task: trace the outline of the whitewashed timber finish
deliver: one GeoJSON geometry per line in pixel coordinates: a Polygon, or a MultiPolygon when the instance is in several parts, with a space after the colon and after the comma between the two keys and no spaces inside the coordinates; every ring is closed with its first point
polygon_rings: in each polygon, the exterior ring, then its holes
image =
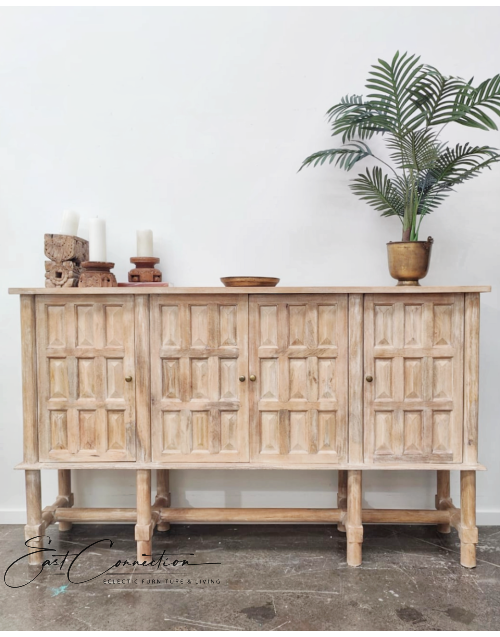
{"type": "Polygon", "coordinates": [[[255,374],[257,378],[250,386],[252,460],[263,463],[280,461],[286,463],[335,463],[347,461],[347,424],[348,378],[347,353],[348,342],[347,319],[347,294],[329,295],[252,295],[250,299],[250,374],[255,374]]]}
{"type": "Polygon", "coordinates": [[[151,302],[152,445],[153,461],[188,462],[240,462],[249,460],[248,424],[248,295],[212,296],[187,295],[183,296],[155,296],[151,302]],[[245,381],[239,382],[239,376],[245,376],[245,381]]]}
{"type": "Polygon", "coordinates": [[[489,291],[488,286],[444,288],[296,288],[254,290],[219,288],[203,289],[147,288],[79,290],[15,290],[21,293],[25,424],[25,463],[68,466],[131,463],[188,467],[198,466],[327,467],[473,467],[477,466],[477,438],[479,293],[489,291]]]}
{"type": "Polygon", "coordinates": [[[43,296],[36,299],[39,443],[40,461],[71,461],[79,462],[135,460],[135,383],[124,381],[127,376],[135,377],[134,332],[134,298],[129,296],[111,297],[61,297],[43,296]]]}
{"type": "Polygon", "coordinates": [[[378,295],[366,294],[364,308],[365,342],[364,374],[373,378],[373,382],[365,382],[364,405],[364,445],[366,462],[462,462],[463,416],[464,294],[427,295],[418,297],[411,295],[378,295]]]}
{"type": "MultiPolygon", "coordinates": [[[[138,561],[152,554],[152,530],[167,531],[171,522],[334,522],[346,534],[347,564],[358,567],[362,560],[363,523],[433,523],[442,534],[458,529],[463,567],[476,566],[476,470],[484,469],[478,462],[479,295],[487,286],[444,288],[379,288],[177,289],[173,288],[35,289],[10,291],[21,294],[24,454],[27,506],[25,538],[41,549],[46,528],[56,521],[67,532],[74,521],[134,521],[138,561]],[[203,468],[337,469],[339,482],[337,509],[171,509],[168,469],[203,468]],[[362,474],[364,470],[435,470],[437,477],[436,510],[362,510],[362,474]],[[74,509],[70,469],[94,469],[134,469],[137,481],[137,509],[74,509]],[[58,469],[59,494],[54,505],[41,509],[41,469],[58,469]],[[450,498],[450,470],[460,470],[460,509],[450,498]],[[157,472],[157,495],[151,503],[151,469],[157,472]]],[[[32,552],[28,563],[41,564],[44,554],[32,552]]]]}

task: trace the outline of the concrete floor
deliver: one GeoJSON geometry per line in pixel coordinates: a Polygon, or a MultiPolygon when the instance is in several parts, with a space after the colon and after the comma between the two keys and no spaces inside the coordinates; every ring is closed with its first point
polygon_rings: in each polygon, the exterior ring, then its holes
{"type": "MultiPolygon", "coordinates": [[[[345,561],[345,536],[330,526],[255,526],[174,526],[170,532],[154,535],[154,550],[196,563],[219,562],[213,565],[164,567],[160,569],[121,567],[88,583],[69,584],[66,568],[47,567],[34,582],[14,590],[3,583],[0,592],[0,629],[5,630],[341,630],[500,630],[500,527],[480,527],[477,569],[467,570],[459,566],[459,542],[455,531],[444,537],[431,526],[366,526],[362,567],[348,568],[345,561]],[[138,583],[104,584],[105,579],[130,579],[138,583]]],[[[56,552],[79,552],[89,544],[105,537],[115,540],[112,548],[102,544],[90,548],[78,559],[70,574],[74,582],[97,575],[120,559],[136,559],[132,525],[80,525],[62,534],[55,525],[46,531],[56,552]]],[[[9,564],[27,552],[23,544],[23,528],[19,525],[0,526],[2,575],[9,564]]],[[[13,586],[24,584],[40,570],[26,565],[22,561],[8,571],[7,582],[13,586]]]]}

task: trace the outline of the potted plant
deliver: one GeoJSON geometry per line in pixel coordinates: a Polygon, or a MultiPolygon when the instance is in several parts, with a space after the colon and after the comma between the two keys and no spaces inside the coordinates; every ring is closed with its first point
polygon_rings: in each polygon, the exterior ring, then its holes
{"type": "Polygon", "coordinates": [[[419,230],[424,216],[435,210],[458,184],[474,177],[500,159],[498,151],[490,146],[474,146],[468,143],[450,147],[439,139],[444,128],[450,123],[486,130],[498,130],[491,116],[500,115],[500,74],[475,86],[469,81],[442,75],[436,68],[420,63],[420,58],[397,52],[390,63],[383,60],[373,66],[365,87],[370,91],[365,99],[359,95],[347,96],[327,111],[333,136],[342,135],[342,147],[316,152],[305,159],[301,167],[322,165],[327,161],[349,171],[360,161],[369,157],[388,167],[390,174],[385,173],[378,165],[355,178],[350,185],[353,192],[385,216],[398,216],[402,224],[402,241],[387,243],[390,274],[399,281],[398,285],[419,285],[418,280],[427,274],[432,241],[419,241],[419,230]],[[367,143],[373,136],[383,134],[388,152],[387,161],[375,155],[367,143]]]}

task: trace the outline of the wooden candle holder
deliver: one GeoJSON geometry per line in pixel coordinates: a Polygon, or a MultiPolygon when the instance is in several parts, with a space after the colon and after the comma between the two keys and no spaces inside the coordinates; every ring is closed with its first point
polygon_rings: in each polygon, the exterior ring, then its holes
{"type": "Polygon", "coordinates": [[[77,287],[79,279],[82,269],[81,264],[89,259],[89,245],[88,241],[79,237],[69,235],[51,234],[44,234],[44,249],[45,255],[51,260],[45,262],[45,287],[51,288],[60,287],[77,287]]]}
{"type": "Polygon", "coordinates": [[[83,269],[78,282],[78,287],[117,287],[118,285],[115,276],[111,271],[115,264],[110,262],[96,262],[86,261],[81,264],[83,269]]]}
{"type": "Polygon", "coordinates": [[[128,272],[128,278],[129,282],[156,283],[162,281],[162,274],[160,270],[155,268],[154,265],[160,262],[160,259],[155,257],[132,257],[129,261],[137,266],[128,272]]]}

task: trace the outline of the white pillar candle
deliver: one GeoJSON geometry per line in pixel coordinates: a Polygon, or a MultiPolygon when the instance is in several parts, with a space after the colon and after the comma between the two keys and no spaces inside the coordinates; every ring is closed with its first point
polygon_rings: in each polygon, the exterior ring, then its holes
{"type": "Polygon", "coordinates": [[[148,229],[143,230],[137,230],[137,257],[154,257],[153,248],[153,235],[152,230],[148,229]]]}
{"type": "Polygon", "coordinates": [[[72,211],[68,210],[63,212],[61,227],[61,234],[66,235],[77,236],[78,229],[80,216],[77,212],[72,211]]]}
{"type": "Polygon", "coordinates": [[[106,247],[106,223],[104,219],[96,218],[91,218],[89,221],[89,261],[100,262],[107,262],[106,247]]]}

